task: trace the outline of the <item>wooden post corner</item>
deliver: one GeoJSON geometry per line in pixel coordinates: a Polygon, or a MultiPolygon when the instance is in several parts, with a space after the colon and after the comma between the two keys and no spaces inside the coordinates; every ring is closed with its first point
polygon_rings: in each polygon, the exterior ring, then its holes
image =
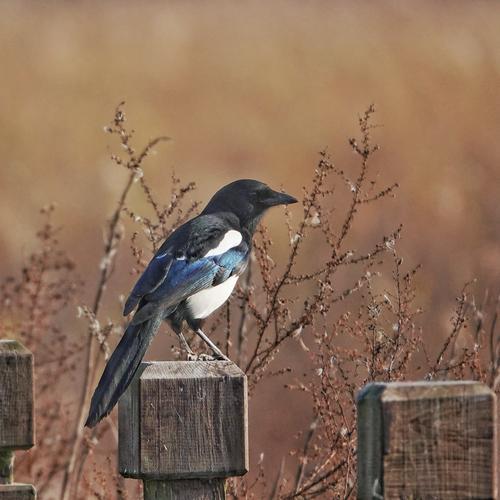
{"type": "Polygon", "coordinates": [[[368,385],[357,394],[358,423],[358,498],[363,499],[437,498],[447,500],[463,498],[497,499],[497,452],[496,397],[493,391],[483,384],[476,382],[410,382],[406,383],[374,383],[368,385]]]}
{"type": "Polygon", "coordinates": [[[36,491],[33,485],[14,483],[14,451],[20,449],[30,449],[34,443],[33,379],[33,354],[17,341],[0,339],[0,500],[30,500],[36,498],[36,491]]]}
{"type": "Polygon", "coordinates": [[[143,363],[137,375],[119,403],[119,471],[124,476],[145,480],[145,499],[160,498],[224,498],[224,478],[245,474],[248,470],[248,450],[247,383],[245,375],[235,364],[225,361],[177,361],[165,362],[143,363]]]}

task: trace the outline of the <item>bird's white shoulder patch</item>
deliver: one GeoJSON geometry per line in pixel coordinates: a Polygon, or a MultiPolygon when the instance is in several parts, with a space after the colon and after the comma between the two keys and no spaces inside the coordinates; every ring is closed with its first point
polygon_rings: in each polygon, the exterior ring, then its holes
{"type": "Polygon", "coordinates": [[[205,258],[212,256],[220,255],[224,253],[230,249],[236,247],[241,243],[242,239],[242,235],[239,231],[231,229],[232,230],[227,231],[217,247],[210,250],[204,255],[205,258]]]}

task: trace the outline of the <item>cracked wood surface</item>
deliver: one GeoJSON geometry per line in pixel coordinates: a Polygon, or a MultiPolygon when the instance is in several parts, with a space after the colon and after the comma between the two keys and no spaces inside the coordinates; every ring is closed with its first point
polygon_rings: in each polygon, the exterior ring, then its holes
{"type": "Polygon", "coordinates": [[[486,499],[497,498],[496,472],[497,468],[496,395],[485,385],[474,382],[418,382],[408,383],[369,384],[358,395],[358,498],[411,499],[425,498],[434,499],[486,499]]]}
{"type": "Polygon", "coordinates": [[[175,361],[165,362],[142,363],[138,373],[119,403],[119,472],[126,477],[143,479],[149,498],[224,498],[224,478],[246,474],[248,467],[247,379],[243,373],[235,364],[225,361],[175,361]],[[182,489],[184,496],[179,496],[182,489]]]}

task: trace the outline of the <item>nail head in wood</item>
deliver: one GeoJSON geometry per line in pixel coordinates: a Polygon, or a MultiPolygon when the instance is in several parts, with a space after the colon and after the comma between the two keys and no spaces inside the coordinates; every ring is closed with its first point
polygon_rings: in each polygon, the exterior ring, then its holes
{"type": "Polygon", "coordinates": [[[376,383],[367,385],[357,396],[358,419],[358,499],[382,498],[386,499],[419,498],[459,499],[463,498],[486,499],[497,498],[496,471],[497,461],[496,396],[485,384],[473,382],[412,382],[406,383],[376,383]]]}
{"type": "Polygon", "coordinates": [[[167,479],[204,479],[229,477],[246,474],[248,468],[247,383],[245,375],[235,364],[225,361],[177,361],[167,362],[142,363],[138,373],[119,403],[119,470],[123,476],[152,480],[167,479]]]}
{"type": "Polygon", "coordinates": [[[27,449],[33,446],[34,442],[33,407],[33,355],[20,342],[13,340],[0,340],[0,448],[17,449],[27,449]]]}

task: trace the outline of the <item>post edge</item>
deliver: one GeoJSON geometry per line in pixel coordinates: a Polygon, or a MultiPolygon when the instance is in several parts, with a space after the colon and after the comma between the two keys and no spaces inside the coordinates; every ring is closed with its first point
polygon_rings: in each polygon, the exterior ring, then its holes
{"type": "Polygon", "coordinates": [[[382,383],[370,383],[356,394],[358,438],[357,450],[358,462],[357,485],[358,490],[357,497],[360,499],[383,498],[383,429],[381,396],[387,386],[382,383]]]}

